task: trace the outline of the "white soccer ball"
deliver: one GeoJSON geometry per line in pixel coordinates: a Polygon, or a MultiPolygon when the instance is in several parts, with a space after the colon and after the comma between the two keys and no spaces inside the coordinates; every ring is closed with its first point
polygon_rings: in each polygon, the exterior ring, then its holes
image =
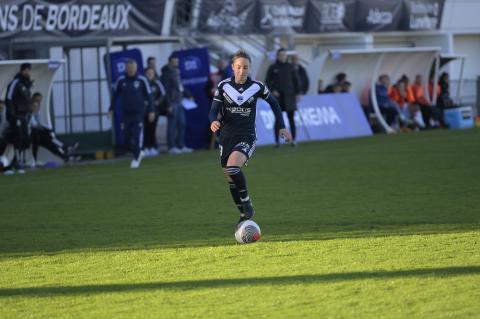
{"type": "Polygon", "coordinates": [[[247,243],[252,243],[257,241],[260,240],[261,235],[261,231],[259,226],[254,221],[250,220],[248,220],[241,222],[237,227],[237,228],[235,232],[235,237],[238,243],[244,244],[247,243]]]}

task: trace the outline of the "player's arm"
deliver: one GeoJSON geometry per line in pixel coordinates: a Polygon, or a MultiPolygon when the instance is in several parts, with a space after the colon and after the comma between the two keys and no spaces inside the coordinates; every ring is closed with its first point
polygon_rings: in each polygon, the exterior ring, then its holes
{"type": "Polygon", "coordinates": [[[266,87],[265,87],[262,98],[269,104],[274,114],[277,124],[278,122],[279,128],[279,135],[285,138],[285,139],[287,143],[291,141],[292,137],[289,131],[289,130],[286,129],[282,113],[281,108],[276,98],[271,94],[270,93],[266,87]]]}
{"type": "Polygon", "coordinates": [[[113,113],[115,105],[121,90],[121,87],[120,82],[122,81],[122,77],[119,77],[116,82],[113,89],[113,93],[110,106],[109,107],[108,114],[110,117],[113,113]]]}
{"type": "Polygon", "coordinates": [[[13,119],[14,117],[15,111],[13,103],[13,96],[15,95],[18,85],[19,81],[15,81],[10,84],[10,85],[7,90],[7,93],[5,101],[7,119],[13,119]]]}
{"type": "Polygon", "coordinates": [[[211,109],[209,114],[209,118],[211,125],[210,124],[210,129],[214,132],[218,131],[221,125],[221,124],[218,118],[219,118],[219,114],[223,105],[223,94],[221,93],[221,89],[222,88],[218,87],[215,93],[212,103],[211,109]]]}

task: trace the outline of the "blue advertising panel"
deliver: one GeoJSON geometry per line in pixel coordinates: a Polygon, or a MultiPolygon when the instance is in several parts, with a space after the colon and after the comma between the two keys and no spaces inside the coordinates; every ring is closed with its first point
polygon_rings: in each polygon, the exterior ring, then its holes
{"type": "Polygon", "coordinates": [[[205,48],[196,48],[186,50],[176,51],[175,54],[179,59],[180,72],[184,88],[193,96],[194,100],[198,106],[194,108],[186,110],[186,118],[187,122],[186,131],[186,145],[193,148],[205,148],[208,142],[209,130],[209,122],[208,115],[211,105],[207,93],[206,86],[208,79],[210,68],[208,50],[205,48]]]}
{"type": "MultiPolygon", "coordinates": [[[[110,58],[110,66],[112,85],[112,93],[115,84],[118,78],[125,73],[125,66],[127,61],[131,59],[136,60],[138,69],[137,70],[138,74],[144,74],[143,65],[142,53],[139,49],[133,48],[135,49],[131,49],[112,53],[109,54],[110,58]]],[[[113,122],[115,141],[115,145],[119,146],[124,144],[124,139],[123,132],[121,129],[121,124],[123,117],[121,105],[121,101],[117,100],[114,106],[114,117],[113,122]]],[[[106,54],[104,57],[104,64],[106,68],[108,62],[106,54]]],[[[104,71],[108,74],[108,68],[104,71]]]]}
{"type": "MultiPolygon", "coordinates": [[[[365,117],[357,96],[351,93],[336,93],[338,94],[304,95],[298,104],[298,110],[295,115],[295,121],[297,129],[297,141],[321,140],[345,138],[373,135],[371,129],[365,117]]],[[[270,107],[265,101],[259,100],[257,104],[257,110],[256,127],[257,131],[258,145],[275,144],[273,131],[275,119],[270,107]]],[[[284,120],[288,128],[288,120],[284,112],[284,120]]]]}

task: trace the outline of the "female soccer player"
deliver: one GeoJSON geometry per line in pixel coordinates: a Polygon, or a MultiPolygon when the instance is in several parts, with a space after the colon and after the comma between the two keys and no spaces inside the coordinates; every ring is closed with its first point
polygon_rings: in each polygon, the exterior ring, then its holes
{"type": "Polygon", "coordinates": [[[257,98],[261,98],[269,103],[279,124],[279,133],[287,142],[291,142],[291,134],[285,127],[280,106],[263,83],[251,79],[248,75],[251,63],[251,57],[243,51],[239,51],[232,57],[232,68],[234,72],[234,76],[220,82],[215,93],[210,113],[211,130],[219,133],[219,143],[221,164],[229,185],[231,194],[236,205],[240,212],[240,218],[238,223],[252,218],[255,213],[247,189],[245,177],[241,169],[252,155],[255,149],[256,136],[255,123],[257,98]]]}

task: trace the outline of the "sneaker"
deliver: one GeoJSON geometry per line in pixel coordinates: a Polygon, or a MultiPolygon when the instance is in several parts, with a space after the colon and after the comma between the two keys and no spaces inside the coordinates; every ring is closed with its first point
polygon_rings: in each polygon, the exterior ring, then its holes
{"type": "Polygon", "coordinates": [[[4,166],[2,167],[7,167],[9,164],[9,162],[7,158],[5,158],[7,157],[3,155],[1,156],[0,157],[0,164],[4,166]]]}
{"type": "Polygon", "coordinates": [[[144,154],[145,157],[149,157],[153,155],[151,151],[151,148],[146,148],[143,150],[144,154]]]}
{"type": "Polygon", "coordinates": [[[42,167],[46,165],[46,163],[42,161],[37,160],[35,163],[35,166],[40,167],[42,167]]]}
{"type": "Polygon", "coordinates": [[[185,146],[183,147],[180,149],[179,149],[181,153],[192,153],[193,151],[193,149],[185,146]]]}
{"type": "Polygon", "coordinates": [[[22,175],[26,173],[26,170],[22,167],[23,168],[18,168],[17,171],[18,174],[22,174],[22,175]]]}
{"type": "Polygon", "coordinates": [[[6,175],[14,175],[15,173],[16,172],[12,169],[8,169],[4,171],[3,174],[6,175]]]}
{"type": "Polygon", "coordinates": [[[150,151],[151,156],[158,156],[159,154],[158,150],[154,148],[151,148],[150,151]]]}
{"type": "Polygon", "coordinates": [[[169,149],[168,152],[170,154],[180,154],[181,152],[181,150],[175,147],[173,147],[169,149]]]}
{"type": "Polygon", "coordinates": [[[145,152],[141,151],[137,159],[133,159],[131,162],[130,168],[137,169],[135,168],[139,168],[143,157],[144,157],[144,153],[145,152]]]}

